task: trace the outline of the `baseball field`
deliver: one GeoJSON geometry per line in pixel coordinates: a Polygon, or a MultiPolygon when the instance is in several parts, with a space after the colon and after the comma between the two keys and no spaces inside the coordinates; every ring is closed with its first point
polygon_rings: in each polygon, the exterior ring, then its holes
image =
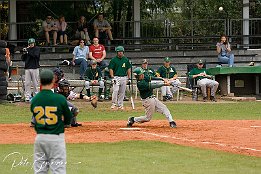
{"type": "MultiPolygon", "coordinates": [[[[125,128],[128,117],[133,116],[139,116],[145,113],[140,101],[135,102],[136,109],[132,111],[130,103],[126,102],[124,111],[111,111],[109,102],[99,103],[98,108],[93,109],[90,103],[74,101],[75,105],[81,110],[77,120],[84,125],[81,127],[67,128],[65,132],[66,136],[67,158],[67,173],[72,174],[100,173],[113,174],[138,173],[147,174],[170,173],[203,174],[242,174],[256,174],[261,173],[261,113],[260,115],[261,102],[230,102],[220,101],[216,103],[190,102],[170,102],[166,104],[174,117],[178,127],[172,130],[163,115],[155,114],[151,122],[140,124],[134,124],[134,128],[141,128],[137,130],[123,130],[119,128],[125,128]]],[[[29,126],[31,115],[28,103],[15,103],[11,104],[0,104],[0,163],[1,169],[0,173],[9,174],[14,174],[33,173],[32,167],[33,163],[33,146],[35,135],[34,129],[29,126]]]]}

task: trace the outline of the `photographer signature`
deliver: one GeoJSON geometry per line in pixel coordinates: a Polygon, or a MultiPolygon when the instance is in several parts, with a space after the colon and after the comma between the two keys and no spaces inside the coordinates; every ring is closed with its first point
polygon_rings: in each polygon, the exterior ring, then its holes
{"type": "MultiPolygon", "coordinates": [[[[65,161],[58,161],[48,162],[44,160],[45,156],[45,153],[42,152],[42,153],[35,154],[38,158],[31,161],[30,160],[34,154],[33,154],[26,158],[19,152],[14,152],[10,153],[4,157],[3,162],[11,161],[12,162],[11,167],[10,169],[12,170],[18,167],[28,167],[31,169],[33,169],[35,164],[36,166],[37,164],[38,168],[37,172],[40,171],[47,166],[55,166],[57,168],[62,165],[66,165],[68,163],[65,161]]],[[[82,162],[77,162],[79,163],[73,163],[75,164],[79,164],[82,162]]]]}

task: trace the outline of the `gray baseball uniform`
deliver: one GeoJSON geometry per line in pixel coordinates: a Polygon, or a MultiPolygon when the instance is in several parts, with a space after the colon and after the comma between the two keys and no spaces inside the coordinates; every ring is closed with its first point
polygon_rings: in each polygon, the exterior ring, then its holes
{"type": "Polygon", "coordinates": [[[110,75],[114,78],[112,80],[113,84],[112,103],[112,109],[117,106],[121,109],[123,108],[123,101],[125,94],[126,86],[128,79],[128,75],[129,77],[128,71],[130,71],[131,65],[127,57],[123,56],[121,57],[115,56],[110,62],[109,67],[110,73],[111,71],[113,75],[110,75]]]}

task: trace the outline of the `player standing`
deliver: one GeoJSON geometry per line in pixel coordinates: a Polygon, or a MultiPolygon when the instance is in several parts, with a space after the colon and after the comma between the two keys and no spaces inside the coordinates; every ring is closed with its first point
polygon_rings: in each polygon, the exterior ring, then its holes
{"type": "Polygon", "coordinates": [[[34,173],[48,173],[49,167],[53,173],[66,173],[66,153],[64,131],[64,124],[70,124],[72,115],[68,107],[67,102],[65,97],[57,93],[53,93],[52,89],[55,81],[53,72],[50,70],[43,70],[40,74],[40,82],[42,86],[42,90],[32,99],[31,104],[31,111],[36,121],[35,128],[37,135],[35,139],[34,150],[34,173]]]}
{"type": "Polygon", "coordinates": [[[122,110],[124,109],[123,104],[123,100],[125,95],[126,85],[128,80],[131,76],[131,65],[127,57],[124,56],[124,47],[120,46],[117,46],[115,50],[117,54],[114,58],[111,59],[109,66],[109,72],[112,79],[113,84],[112,103],[111,109],[115,109],[117,107],[122,110]]]}

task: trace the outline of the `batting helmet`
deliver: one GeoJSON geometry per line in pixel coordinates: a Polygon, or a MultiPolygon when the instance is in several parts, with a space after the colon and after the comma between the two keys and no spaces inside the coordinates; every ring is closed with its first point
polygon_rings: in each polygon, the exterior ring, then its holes
{"type": "Polygon", "coordinates": [[[58,82],[60,80],[64,77],[64,73],[62,69],[60,67],[56,67],[53,71],[53,72],[57,77],[58,82]]]}
{"type": "Polygon", "coordinates": [[[35,43],[35,39],[33,38],[29,38],[28,40],[28,44],[35,43]]]}
{"type": "Polygon", "coordinates": [[[144,74],[144,70],[140,67],[138,67],[134,69],[133,72],[134,75],[137,76],[144,74]]]}
{"type": "Polygon", "coordinates": [[[62,81],[61,79],[58,83],[59,91],[59,93],[65,96],[66,97],[68,97],[70,93],[70,85],[68,81],[69,80],[64,79],[62,81]]]}
{"type": "Polygon", "coordinates": [[[124,47],[123,46],[119,46],[115,48],[115,51],[118,52],[124,52],[124,47]]]}

